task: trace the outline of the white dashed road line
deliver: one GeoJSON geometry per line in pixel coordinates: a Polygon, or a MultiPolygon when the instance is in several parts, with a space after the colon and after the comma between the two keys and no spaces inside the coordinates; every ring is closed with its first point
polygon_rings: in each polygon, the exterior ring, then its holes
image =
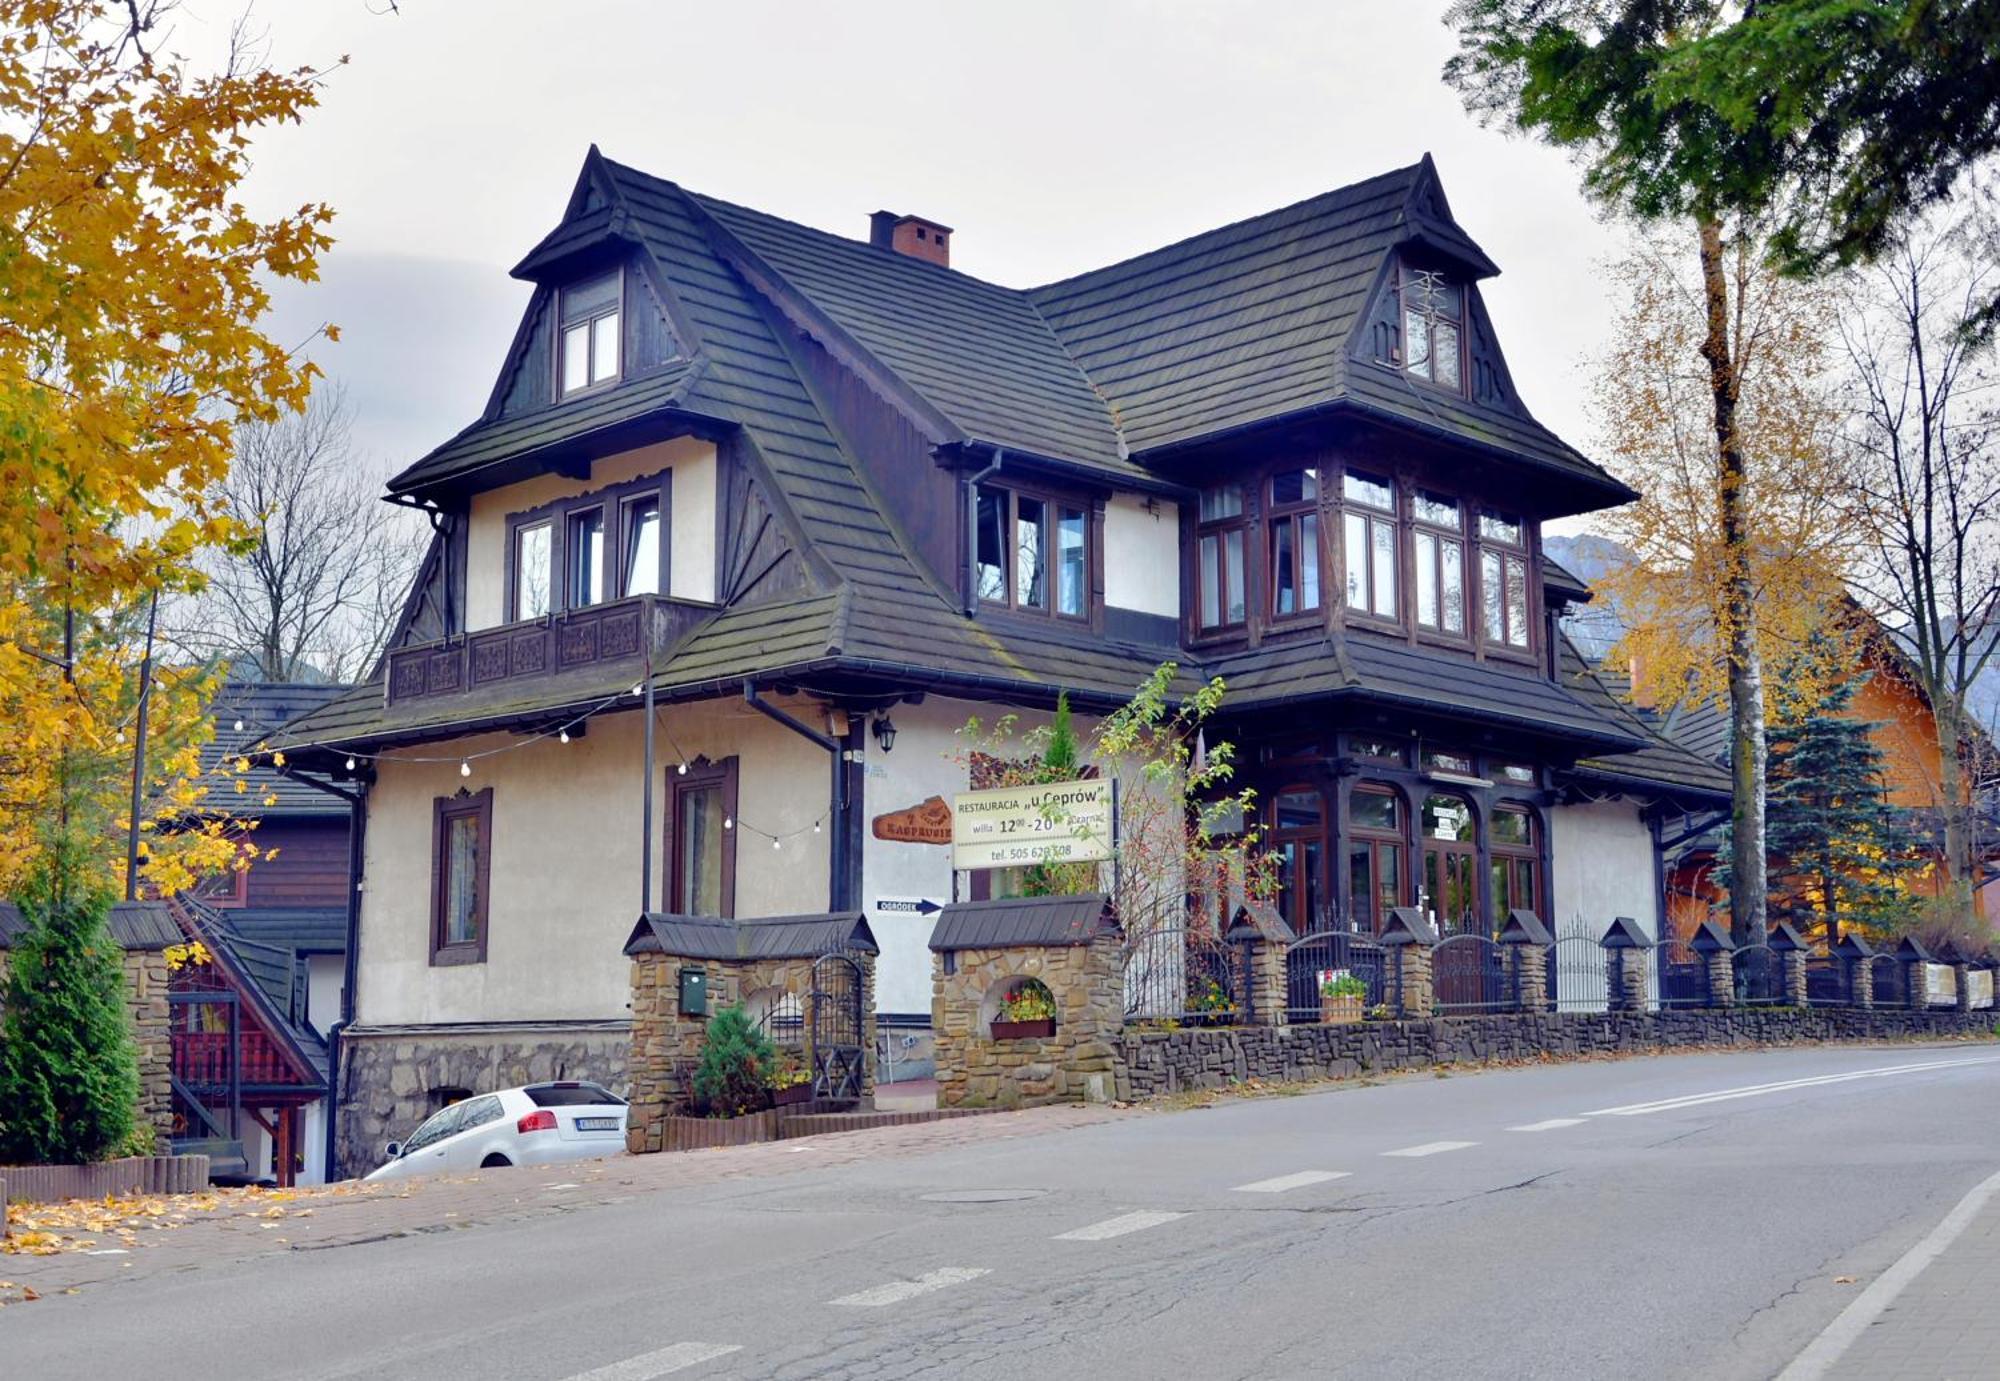
{"type": "Polygon", "coordinates": [[[1232,1192],[1247,1193],[1282,1193],[1290,1190],[1348,1177],[1350,1172],[1320,1171],[1304,1171],[1293,1174],[1259,1181],[1234,1187],[1232,1192]]]}
{"type": "Polygon", "coordinates": [[[1533,1133],[1583,1125],[1584,1119],[1576,1117],[1558,1117],[1537,1122],[1508,1128],[1509,1131],[1533,1133]]]}
{"type": "Polygon", "coordinates": [[[1437,1141],[1391,1151],[1383,1152],[1384,1156],[1392,1157],[1417,1158],[1474,1147],[1480,1143],[1470,1141],[1437,1141]]]}
{"type": "Polygon", "coordinates": [[[1774,1093],[1861,1080],[1994,1063],[1999,1057],[1983,1057],[1897,1065],[1725,1089],[1591,1111],[1584,1116],[1634,1116],[1693,1107],[1774,1093]]]}
{"type": "Polygon", "coordinates": [[[1159,1226],[1185,1216],[1185,1213],[1168,1211],[1136,1211],[1058,1235],[1052,1240],[1065,1241],[1100,1241],[1159,1226]]]}
{"type": "Polygon", "coordinates": [[[968,1282],[990,1273],[989,1268],[943,1267],[911,1279],[895,1281],[833,1300],[831,1305],[864,1308],[880,1308],[957,1284],[968,1282]]]}
{"type": "Polygon", "coordinates": [[[567,1381],[646,1381],[742,1350],[742,1345],[727,1345],[696,1342],[684,1342],[571,1376],[567,1381]]]}

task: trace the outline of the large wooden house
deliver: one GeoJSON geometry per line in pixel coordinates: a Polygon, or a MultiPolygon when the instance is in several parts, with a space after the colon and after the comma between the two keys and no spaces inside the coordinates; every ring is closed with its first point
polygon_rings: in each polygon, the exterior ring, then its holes
{"type": "Polygon", "coordinates": [[[971,888],[912,808],[967,785],[958,727],[1001,704],[1034,718],[1065,691],[1086,716],[1121,703],[1160,662],[1228,681],[1226,717],[1285,861],[1283,910],[1297,929],[1376,929],[1390,905],[1422,904],[1449,930],[1490,931],[1512,906],[1599,928],[1620,913],[1660,926],[1659,824],[1727,796],[1718,770],[1655,736],[1564,651],[1555,617],[1589,592],[1541,555],[1542,523],[1629,500],[1628,489],[1535,421],[1517,394],[1478,285],[1498,270],[1454,218],[1430,159],[1061,283],[1018,291],[952,270],[950,227],[884,211],[854,240],[703,196],[590,152],[558,224],[513,270],[535,288],[482,417],[391,480],[391,498],[429,513],[437,536],[378,678],[295,723],[284,740],[295,764],[350,783],[367,797],[356,1016],[339,1053],[345,1155],[359,1165],[383,1135],[476,1084],[550,1073],[620,1077],[628,990],[620,946],[639,910],[747,916],[868,908],[881,949],[877,1005],[888,1015],[929,1009],[926,901],[971,888]]]}

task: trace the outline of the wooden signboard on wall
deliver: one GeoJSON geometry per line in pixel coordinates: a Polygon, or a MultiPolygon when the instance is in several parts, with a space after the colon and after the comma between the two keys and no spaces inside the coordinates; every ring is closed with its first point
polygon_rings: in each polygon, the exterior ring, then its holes
{"type": "Polygon", "coordinates": [[[933,796],[915,806],[875,817],[871,823],[874,838],[887,841],[940,845],[950,845],[953,840],[953,814],[951,806],[941,796],[933,796]]]}

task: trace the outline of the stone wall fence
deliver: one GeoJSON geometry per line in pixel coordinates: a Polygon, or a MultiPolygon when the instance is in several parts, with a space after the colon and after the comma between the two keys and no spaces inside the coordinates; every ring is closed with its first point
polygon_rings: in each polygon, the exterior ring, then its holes
{"type": "Polygon", "coordinates": [[[631,1085],[626,1145],[634,1154],[721,1143],[714,1128],[681,1128],[693,1101],[690,1079],[701,1054],[710,1015],[738,1003],[780,1046],[795,1049],[814,1077],[814,1106],[872,1107],[875,1072],[874,963],[878,948],[864,914],[852,912],[735,920],[660,914],[641,917],[624,949],[631,963],[632,1018],[628,1070],[631,1085]]]}

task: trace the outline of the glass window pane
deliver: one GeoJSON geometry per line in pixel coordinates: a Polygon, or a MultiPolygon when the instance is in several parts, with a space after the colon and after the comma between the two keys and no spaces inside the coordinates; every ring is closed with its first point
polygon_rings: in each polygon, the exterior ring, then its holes
{"type": "Polygon", "coordinates": [[[1519,545],[1522,541],[1521,521],[1511,516],[1488,512],[1480,513],[1479,524],[1481,538],[1519,545]]]}
{"type": "Polygon", "coordinates": [[[594,509],[574,516],[569,525],[568,559],[570,564],[568,588],[568,606],[572,608],[588,607],[603,599],[603,556],[605,525],[603,509],[594,509]]]}
{"type": "Polygon", "coordinates": [[[1459,542],[1446,540],[1441,545],[1441,596],[1442,626],[1448,632],[1461,633],[1465,630],[1462,547],[1459,542]]]}
{"type": "Polygon", "coordinates": [[[1414,498],[1414,515],[1419,521],[1455,529],[1461,528],[1461,511],[1456,499],[1418,491],[1414,498]]]}
{"type": "Polygon", "coordinates": [[[1362,844],[1351,847],[1349,851],[1349,890],[1354,914],[1351,929],[1366,933],[1377,932],[1375,903],[1376,899],[1375,882],[1370,865],[1373,846],[1362,844]]]}
{"type": "Polygon", "coordinates": [[[443,940],[446,945],[476,943],[477,873],[479,842],[479,817],[462,813],[448,817],[446,829],[447,840],[446,881],[443,940]]]}
{"type": "Polygon", "coordinates": [[[1274,823],[1277,830],[1317,829],[1321,826],[1324,812],[1319,794],[1311,789],[1280,792],[1274,803],[1274,823]]]}
{"type": "Polygon", "coordinates": [[[1368,604],[1367,581],[1368,558],[1367,551],[1367,520],[1360,515],[1349,513],[1344,515],[1344,556],[1347,605],[1352,608],[1365,610],[1368,604]]]}
{"type": "Polygon", "coordinates": [[[552,526],[544,522],[518,528],[516,534],[515,571],[515,621],[538,618],[548,614],[551,605],[552,526]]]}
{"type": "Polygon", "coordinates": [[[1005,560],[1007,509],[1007,493],[982,486],[978,492],[975,570],[978,597],[983,600],[1005,602],[1008,596],[1005,560]]]}
{"type": "Polygon", "coordinates": [[[1294,542],[1295,528],[1289,520],[1281,520],[1272,525],[1271,532],[1273,543],[1273,583],[1274,613],[1281,616],[1297,612],[1297,575],[1294,542]]]}
{"type": "Polygon", "coordinates": [[[1087,613],[1086,520],[1083,511],[1070,508],[1058,509],[1057,532],[1057,611],[1064,615],[1080,616],[1087,613]]]}
{"type": "Polygon", "coordinates": [[[1200,603],[1199,621],[1202,628],[1212,628],[1220,625],[1220,570],[1219,566],[1220,542],[1216,535],[1202,537],[1200,544],[1200,562],[1199,593],[1200,603]]]}
{"type": "Polygon", "coordinates": [[[1471,756],[1427,747],[1420,755],[1420,764],[1424,770],[1447,772],[1468,776],[1473,774],[1474,766],[1471,756]]]}
{"type": "Polygon", "coordinates": [[[1203,491],[1200,498],[1200,521],[1205,523],[1240,516],[1243,511],[1242,488],[1237,485],[1222,485],[1203,491]]]}
{"type": "Polygon", "coordinates": [[[1300,581],[1299,607],[1303,610],[1317,610],[1321,605],[1318,519],[1316,514],[1309,513],[1300,517],[1299,559],[1300,581]]]}
{"type": "Polygon", "coordinates": [[[1459,798],[1441,794],[1433,794],[1425,799],[1422,812],[1423,834],[1426,839],[1463,843],[1473,843],[1473,824],[1470,804],[1459,798]]]}
{"type": "Polygon", "coordinates": [[[1244,534],[1240,528],[1223,533],[1227,586],[1226,620],[1232,624],[1241,623],[1246,619],[1245,585],[1244,534]]]}
{"type": "Polygon", "coordinates": [[[589,366],[589,324],[579,324],[565,329],[562,338],[562,390],[566,393],[586,387],[590,381],[589,366]]]}
{"type": "Polygon", "coordinates": [[[1356,789],[1350,799],[1350,822],[1352,827],[1394,833],[1399,832],[1398,798],[1392,794],[1377,790],[1356,789]]]}
{"type": "Polygon", "coordinates": [[[1513,860],[1514,882],[1511,905],[1538,911],[1541,906],[1537,881],[1537,863],[1531,859],[1518,858],[1513,860]]]}
{"type": "Polygon", "coordinates": [[[659,499],[649,498],[630,502],[625,507],[623,594],[659,593],[660,557],[659,539],[660,525],[659,499]]]}
{"type": "Polygon", "coordinates": [[[613,312],[596,320],[592,326],[591,379],[593,383],[601,382],[617,377],[619,371],[620,313],[613,312]]]}
{"type": "Polygon", "coordinates": [[[1422,312],[1407,309],[1404,317],[1407,366],[1408,372],[1423,378],[1431,378],[1429,319],[1422,312]]]}
{"type": "Polygon", "coordinates": [[[1495,763],[1492,768],[1493,775],[1505,780],[1518,783],[1533,784],[1538,780],[1536,770],[1532,765],[1521,763],[1495,763]]]}
{"type": "Polygon", "coordinates": [[[1526,647],[1529,643],[1529,629],[1525,564],[1522,558],[1509,556],[1506,561],[1507,591],[1508,642],[1513,646],[1526,647]]]}
{"type": "Polygon", "coordinates": [[[716,786],[690,788],[679,793],[676,820],[679,883],[678,911],[685,915],[720,916],[722,908],[723,818],[722,791],[716,786]]]}
{"type": "Polygon", "coordinates": [[[1414,534],[1417,618],[1420,624],[1429,627],[1440,627],[1439,594],[1437,576],[1437,538],[1429,532],[1419,531],[1414,534]]]}
{"type": "Polygon", "coordinates": [[[1386,916],[1388,911],[1401,904],[1403,892],[1400,881],[1400,864],[1402,852],[1398,846],[1386,843],[1374,845],[1378,915],[1386,916]]]}
{"type": "Polygon", "coordinates": [[[1361,504],[1385,511],[1394,511],[1393,491],[1388,483],[1360,474],[1349,472],[1343,476],[1343,493],[1348,502],[1361,504]]]}
{"type": "Polygon", "coordinates": [[[1495,553],[1482,550],[1480,561],[1485,638],[1494,641],[1504,641],[1503,598],[1500,557],[1495,553]]]}
{"type": "Polygon", "coordinates": [[[1046,545],[1046,504],[1041,500],[1018,495],[1016,502],[1016,591],[1018,602],[1024,607],[1043,609],[1048,608],[1046,545]]]}
{"type": "Polygon", "coordinates": [[[1402,746],[1394,740],[1384,738],[1362,737],[1350,737],[1348,744],[1348,755],[1373,760],[1401,763],[1405,760],[1402,746]]]}
{"type": "Polygon", "coordinates": [[[1306,468],[1280,472],[1272,478],[1272,501],[1274,506],[1290,506],[1317,500],[1319,491],[1317,469],[1306,468]]]}
{"type": "Polygon", "coordinates": [[[1394,526],[1388,522],[1377,520],[1371,524],[1373,531],[1373,577],[1372,610],[1378,615],[1392,618],[1397,617],[1395,531],[1394,526]]]}
{"type": "Polygon", "coordinates": [[[1458,388],[1460,381],[1460,350],[1458,325],[1440,320],[1433,323],[1433,336],[1431,347],[1433,352],[1432,377],[1436,383],[1449,388],[1458,388]]]}
{"type": "Polygon", "coordinates": [[[1530,819],[1526,813],[1518,810],[1503,809],[1495,812],[1492,819],[1491,836],[1493,844],[1526,846],[1531,842],[1530,819]]]}

